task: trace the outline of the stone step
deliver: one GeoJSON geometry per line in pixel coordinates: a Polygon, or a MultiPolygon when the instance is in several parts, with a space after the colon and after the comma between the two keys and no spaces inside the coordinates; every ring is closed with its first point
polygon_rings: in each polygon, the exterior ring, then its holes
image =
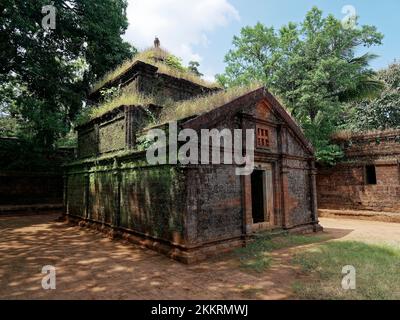
{"type": "Polygon", "coordinates": [[[352,219],[369,220],[374,221],[391,222],[396,223],[400,223],[400,212],[379,212],[375,211],[357,210],[343,210],[323,209],[319,209],[319,217],[336,217],[352,219]]]}

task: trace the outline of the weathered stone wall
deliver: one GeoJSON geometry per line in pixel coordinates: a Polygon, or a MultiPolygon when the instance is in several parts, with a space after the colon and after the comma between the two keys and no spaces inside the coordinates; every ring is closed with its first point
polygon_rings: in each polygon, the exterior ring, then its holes
{"type": "Polygon", "coordinates": [[[182,172],[178,167],[164,166],[157,167],[145,167],[138,169],[128,169],[121,172],[121,227],[133,230],[142,234],[149,235],[154,238],[167,240],[173,243],[183,244],[184,217],[186,197],[185,192],[184,177],[182,172]]]}
{"type": "Polygon", "coordinates": [[[338,210],[342,209],[355,210],[385,211],[390,212],[400,212],[400,197],[399,168],[397,164],[376,166],[377,185],[369,185],[365,183],[364,170],[364,165],[346,165],[342,164],[332,168],[321,168],[318,173],[317,183],[318,195],[318,201],[320,209],[334,209],[338,210]]]}
{"type": "Polygon", "coordinates": [[[303,225],[312,222],[312,206],[311,183],[310,170],[306,162],[298,160],[287,160],[288,190],[288,196],[287,203],[289,207],[290,217],[289,222],[291,226],[303,225]]]}
{"type": "Polygon", "coordinates": [[[10,210],[16,210],[19,205],[27,206],[32,209],[48,205],[52,208],[58,207],[62,204],[63,190],[63,184],[61,164],[65,161],[72,159],[74,155],[74,149],[66,147],[50,152],[39,151],[31,142],[15,138],[0,138],[0,206],[10,207],[10,210]]]}
{"type": "Polygon", "coordinates": [[[142,129],[151,119],[151,116],[160,113],[160,107],[154,105],[145,107],[132,105],[134,106],[122,106],[105,114],[98,118],[94,119],[90,122],[77,128],[78,134],[78,158],[88,158],[100,156],[105,154],[134,148],[136,143],[136,133],[142,129]]]}
{"type": "Polygon", "coordinates": [[[185,100],[197,97],[211,92],[216,91],[216,89],[213,90],[190,82],[186,80],[182,79],[178,79],[164,74],[154,73],[141,73],[138,78],[136,84],[135,84],[138,91],[148,95],[159,96],[164,98],[168,98],[176,101],[185,100]]]}
{"type": "Polygon", "coordinates": [[[243,214],[241,177],[236,175],[234,166],[224,165],[219,166],[201,166],[191,169],[187,169],[186,175],[187,187],[187,226],[186,234],[188,241],[191,245],[211,242],[239,237],[243,234],[243,214]]]}
{"type": "MultiPolygon", "coordinates": [[[[139,61],[129,70],[129,71],[113,82],[104,86],[104,88],[116,87],[120,85],[127,89],[132,88],[143,94],[162,97],[165,99],[171,99],[176,101],[190,99],[202,95],[220,90],[219,88],[209,88],[196,83],[191,82],[187,80],[171,76],[158,72],[158,68],[152,65],[139,61]]],[[[93,103],[99,102],[100,96],[100,89],[89,96],[89,100],[93,103]]]]}
{"type": "Polygon", "coordinates": [[[347,159],[362,160],[377,160],[387,158],[391,158],[395,157],[399,158],[400,154],[400,132],[392,135],[376,135],[361,137],[351,140],[340,142],[344,149],[347,159]]]}
{"type": "Polygon", "coordinates": [[[108,113],[103,116],[77,128],[78,134],[78,158],[86,158],[98,156],[98,155],[125,149],[127,145],[126,136],[127,119],[126,114],[128,112],[124,106],[108,113]]]}
{"type": "Polygon", "coordinates": [[[4,206],[15,205],[47,204],[61,204],[63,195],[63,180],[61,174],[52,174],[41,172],[36,173],[19,171],[9,172],[11,171],[0,171],[0,205],[4,206]]]}
{"type": "Polygon", "coordinates": [[[118,199],[118,182],[112,169],[113,168],[100,168],[92,167],[89,175],[88,198],[88,217],[93,220],[104,223],[108,225],[112,225],[116,218],[115,216],[118,212],[119,208],[118,199]]]}
{"type": "Polygon", "coordinates": [[[65,200],[65,209],[67,214],[74,216],[85,218],[87,213],[87,206],[88,184],[88,175],[84,168],[80,168],[79,172],[70,172],[66,175],[65,180],[65,200]]]}
{"type": "Polygon", "coordinates": [[[87,165],[83,167],[76,166],[67,176],[66,214],[83,218],[103,224],[131,231],[138,234],[176,244],[192,247],[217,241],[239,238],[243,235],[242,193],[240,176],[235,175],[235,168],[231,166],[201,166],[182,168],[175,166],[142,166],[137,160],[131,161],[122,161],[117,169],[110,159],[110,163],[97,166],[87,165]]]}
{"type": "Polygon", "coordinates": [[[164,166],[146,166],[143,161],[127,158],[121,160],[118,164],[112,159],[104,160],[99,163],[90,162],[84,164],[76,163],[69,167],[66,179],[66,214],[80,217],[109,226],[130,230],[139,234],[175,243],[183,243],[183,217],[186,198],[185,194],[184,177],[178,167],[164,166]]]}
{"type": "Polygon", "coordinates": [[[78,133],[78,156],[81,158],[89,157],[94,156],[99,153],[98,152],[98,140],[97,127],[94,125],[91,126],[82,130],[78,133]]]}
{"type": "Polygon", "coordinates": [[[125,115],[120,116],[100,125],[99,126],[99,153],[106,153],[120,150],[125,149],[126,145],[125,124],[125,115]]]}
{"type": "Polygon", "coordinates": [[[374,133],[362,135],[356,135],[346,140],[338,140],[337,142],[343,147],[345,154],[345,160],[334,167],[323,167],[319,168],[317,181],[318,191],[318,200],[320,209],[337,209],[362,210],[396,212],[400,212],[400,131],[387,131],[389,132],[374,133]],[[366,165],[371,165],[375,166],[377,185],[369,185],[366,180],[366,165]]]}

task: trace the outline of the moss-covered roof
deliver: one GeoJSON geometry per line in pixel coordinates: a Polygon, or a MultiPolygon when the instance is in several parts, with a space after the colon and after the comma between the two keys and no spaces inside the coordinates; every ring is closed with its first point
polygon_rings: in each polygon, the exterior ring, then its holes
{"type": "Polygon", "coordinates": [[[261,85],[257,83],[246,86],[233,87],[226,90],[220,91],[199,97],[174,103],[171,105],[164,108],[158,122],[163,123],[176,120],[180,120],[186,118],[197,115],[201,115],[226,104],[244,95],[261,87],[261,85]]]}
{"type": "Polygon", "coordinates": [[[102,78],[98,82],[93,85],[91,92],[92,93],[96,92],[107,84],[114,81],[130,69],[136,62],[140,61],[152,65],[157,68],[158,68],[157,73],[165,74],[180,79],[184,79],[193,83],[209,88],[217,88],[220,86],[216,83],[210,82],[203,79],[184,67],[180,65],[179,60],[167,51],[160,48],[152,48],[143,51],[134,56],[133,58],[126,61],[116,68],[116,69],[109,72],[102,78]]]}
{"type": "Polygon", "coordinates": [[[122,106],[137,106],[162,105],[163,109],[156,122],[151,125],[155,125],[171,121],[178,120],[205,113],[228,103],[243,95],[260,87],[260,84],[252,84],[247,86],[235,87],[225,90],[219,91],[195,98],[178,102],[174,102],[171,100],[165,100],[161,103],[159,97],[150,96],[144,95],[135,91],[132,89],[122,91],[120,95],[110,100],[104,102],[98,106],[91,108],[83,118],[79,122],[79,124],[83,124],[92,120],[100,117],[122,106]]]}
{"type": "Polygon", "coordinates": [[[391,136],[400,136],[400,128],[398,129],[377,130],[373,130],[361,131],[356,132],[349,130],[343,130],[335,132],[332,136],[332,140],[337,141],[359,140],[366,139],[370,139],[386,137],[391,136]]]}
{"type": "Polygon", "coordinates": [[[180,121],[184,126],[193,127],[200,127],[205,124],[209,123],[210,119],[220,119],[234,114],[247,106],[251,106],[254,101],[266,100],[268,103],[282,120],[286,122],[289,127],[302,143],[305,148],[312,154],[314,153],[313,147],[304,134],[302,130],[288,111],[283,106],[265,87],[258,84],[252,84],[247,86],[233,87],[223,91],[214,92],[207,95],[179,102],[174,102],[170,101],[170,104],[161,106],[153,101],[154,98],[146,98],[137,93],[131,91],[127,92],[102,106],[92,114],[96,116],[93,120],[99,117],[111,115],[112,112],[125,106],[132,107],[145,107],[149,112],[153,106],[162,109],[161,113],[157,113],[158,117],[153,117],[143,132],[151,128],[163,126],[172,121],[180,121]]]}

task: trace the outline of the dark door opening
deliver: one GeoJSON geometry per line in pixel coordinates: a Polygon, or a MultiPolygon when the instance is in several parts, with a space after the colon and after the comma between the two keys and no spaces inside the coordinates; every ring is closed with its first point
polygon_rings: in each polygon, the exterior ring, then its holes
{"type": "Polygon", "coordinates": [[[265,222],[264,207],[264,196],[265,192],[264,187],[264,171],[260,170],[254,170],[251,176],[252,204],[252,214],[254,223],[260,223],[265,222]]]}
{"type": "Polygon", "coordinates": [[[366,168],[366,183],[369,185],[375,185],[377,184],[376,169],[374,165],[367,165],[366,168]]]}

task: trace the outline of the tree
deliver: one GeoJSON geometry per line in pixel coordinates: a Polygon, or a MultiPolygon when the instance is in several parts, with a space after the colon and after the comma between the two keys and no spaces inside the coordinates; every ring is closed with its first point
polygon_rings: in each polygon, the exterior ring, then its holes
{"type": "Polygon", "coordinates": [[[190,61],[188,66],[188,70],[190,71],[199,77],[201,77],[204,75],[197,69],[200,67],[200,63],[196,61],[190,61]]]}
{"type": "Polygon", "coordinates": [[[235,36],[233,40],[234,49],[230,50],[225,59],[227,66],[224,74],[217,76],[219,82],[225,86],[244,84],[255,80],[264,83],[272,92],[280,97],[303,128],[307,136],[317,149],[317,158],[324,161],[332,162],[332,158],[340,155],[339,148],[330,144],[330,135],[337,127],[342,108],[343,102],[377,94],[382,88],[381,83],[373,78],[375,73],[369,68],[369,62],[376,56],[369,54],[355,56],[358,48],[381,44],[383,36],[372,26],[357,26],[353,28],[346,28],[332,14],[324,18],[320,10],[315,7],[307,15],[301,24],[290,23],[277,31],[273,28],[269,28],[260,23],[252,27],[246,27],[241,30],[240,36],[235,36]]]}
{"type": "Polygon", "coordinates": [[[357,101],[349,104],[346,112],[345,123],[350,129],[358,131],[371,130],[382,130],[394,128],[400,128],[400,64],[395,62],[385,69],[378,72],[378,79],[382,81],[385,85],[384,89],[377,98],[370,100],[366,99],[361,101],[357,101]]]}
{"type": "Polygon", "coordinates": [[[52,2],[55,9],[55,29],[43,28],[42,20],[46,15],[42,13],[43,6],[48,5],[50,1],[42,0],[3,0],[0,4],[0,79],[3,89],[11,86],[13,90],[7,90],[7,94],[0,97],[0,102],[10,115],[18,119],[21,123],[25,134],[33,138],[35,142],[47,148],[53,147],[56,139],[66,134],[73,120],[79,111],[86,93],[91,83],[132,55],[135,50],[121,38],[128,25],[126,15],[127,0],[106,0],[102,1],[90,0],[56,0],[52,2]]]}

